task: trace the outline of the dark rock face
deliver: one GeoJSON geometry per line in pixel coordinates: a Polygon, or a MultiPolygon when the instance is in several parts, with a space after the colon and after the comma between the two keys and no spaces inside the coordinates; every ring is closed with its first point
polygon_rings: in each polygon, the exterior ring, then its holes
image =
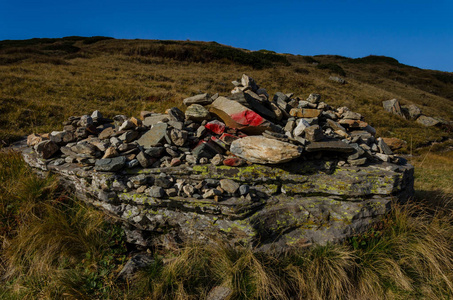
{"type": "Polygon", "coordinates": [[[102,173],[86,170],[76,164],[68,163],[58,166],[43,160],[23,142],[16,147],[31,166],[60,175],[62,181],[73,188],[79,198],[123,220],[127,230],[129,241],[146,246],[159,244],[164,246],[169,240],[176,243],[193,240],[207,241],[222,239],[230,243],[247,243],[263,251],[273,249],[282,250],[293,246],[340,241],[365,229],[380,216],[388,211],[392,199],[406,200],[413,192],[413,167],[407,164],[399,165],[381,162],[360,166],[339,167],[335,161],[294,159],[290,162],[271,167],[263,165],[248,165],[241,167],[215,166],[210,164],[190,166],[184,165],[166,168],[136,168],[114,173],[102,173]],[[209,192],[215,198],[202,198],[199,193],[221,186],[220,181],[226,178],[231,182],[223,182],[223,187],[230,191],[209,192]],[[162,187],[149,184],[156,182],[162,186],[162,179],[167,187],[173,184],[174,193],[170,196],[165,194],[162,187]],[[193,193],[189,197],[183,193],[189,185],[193,193]],[[171,183],[163,179],[162,173],[175,180],[171,183]],[[119,193],[113,190],[120,185],[124,189],[119,193]],[[236,188],[244,185],[250,188],[236,188]]]}

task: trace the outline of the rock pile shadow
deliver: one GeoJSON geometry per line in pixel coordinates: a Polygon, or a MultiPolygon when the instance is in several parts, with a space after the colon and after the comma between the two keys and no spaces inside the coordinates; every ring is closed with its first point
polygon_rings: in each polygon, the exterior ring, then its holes
{"type": "Polygon", "coordinates": [[[77,197],[121,219],[125,227],[128,241],[137,245],[173,247],[185,242],[202,241],[208,243],[223,242],[248,245],[262,251],[287,249],[291,247],[342,241],[346,238],[363,231],[388,211],[393,200],[406,201],[413,193],[413,167],[404,159],[394,155],[382,138],[375,138],[376,131],[357,113],[350,111],[347,107],[333,108],[321,101],[321,95],[312,93],[304,100],[290,94],[276,93],[272,97],[249,76],[243,75],[240,81],[233,81],[234,88],[229,96],[202,94],[185,99],[186,111],[173,107],[164,114],[142,111],[139,118],[118,115],[109,120],[97,110],[90,115],[70,117],[64,124],[63,130],[40,135],[32,134],[24,141],[17,143],[14,147],[21,151],[27,163],[38,170],[58,174],[62,181],[74,190],[77,197]]]}

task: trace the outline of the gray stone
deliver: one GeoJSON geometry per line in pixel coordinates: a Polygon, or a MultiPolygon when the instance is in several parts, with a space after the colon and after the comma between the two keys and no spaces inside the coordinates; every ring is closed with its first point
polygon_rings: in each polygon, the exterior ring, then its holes
{"type": "Polygon", "coordinates": [[[90,143],[86,141],[82,141],[78,143],[70,148],[73,152],[80,154],[85,154],[89,155],[94,156],[96,152],[96,147],[90,143]]]}
{"type": "Polygon", "coordinates": [[[126,143],[129,143],[133,141],[138,137],[139,133],[137,131],[133,130],[128,130],[130,131],[127,131],[118,137],[118,139],[126,143]]]}
{"type": "Polygon", "coordinates": [[[283,103],[288,104],[286,103],[290,100],[289,99],[285,94],[281,92],[276,92],[278,93],[274,94],[273,99],[275,102],[283,104],[283,103]]]}
{"type": "Polygon", "coordinates": [[[143,125],[149,127],[150,127],[156,124],[161,123],[168,122],[169,120],[169,116],[166,114],[153,114],[150,116],[146,117],[143,121],[143,125]]]}
{"type": "Polygon", "coordinates": [[[306,100],[307,102],[312,103],[318,103],[321,99],[321,95],[316,93],[311,93],[313,94],[310,94],[308,98],[306,100]]]}
{"type": "Polygon", "coordinates": [[[34,146],[35,151],[44,159],[48,159],[49,158],[56,153],[59,149],[58,145],[52,141],[48,140],[47,140],[40,142],[34,146]]]}
{"type": "Polygon", "coordinates": [[[304,129],[305,137],[308,141],[313,142],[321,141],[324,137],[322,129],[318,126],[320,125],[313,125],[308,127],[307,127],[304,129]]]}
{"type": "Polygon", "coordinates": [[[201,94],[197,95],[187,98],[184,99],[183,102],[186,106],[190,106],[194,104],[201,105],[208,105],[212,103],[212,101],[213,101],[208,93],[203,93],[205,94],[201,94]]]}
{"type": "Polygon", "coordinates": [[[143,147],[147,148],[157,146],[157,145],[162,143],[165,138],[166,133],[167,135],[167,131],[168,125],[165,123],[159,123],[152,126],[151,129],[144,133],[137,141],[138,144],[143,147]]]}
{"type": "Polygon", "coordinates": [[[219,190],[215,189],[208,189],[202,196],[202,198],[206,199],[209,198],[215,198],[213,197],[218,196],[222,194],[219,190]]]}
{"type": "Polygon", "coordinates": [[[69,131],[54,131],[50,133],[50,140],[54,142],[59,145],[62,145],[67,143],[74,142],[76,139],[76,137],[74,133],[69,131]]]}
{"type": "Polygon", "coordinates": [[[182,147],[186,142],[188,137],[188,135],[187,131],[183,130],[175,129],[171,130],[170,136],[172,141],[174,145],[182,147]]]}
{"type": "Polygon", "coordinates": [[[382,153],[388,155],[394,154],[390,148],[385,142],[382,138],[378,138],[378,146],[381,154],[382,153]]]}
{"type": "Polygon", "coordinates": [[[240,195],[244,196],[248,194],[250,190],[250,189],[249,185],[245,184],[244,184],[239,187],[239,191],[240,195]]]}
{"type": "Polygon", "coordinates": [[[192,197],[194,195],[195,191],[194,187],[192,186],[193,185],[188,184],[184,185],[182,191],[183,189],[183,191],[188,197],[192,197]]]}
{"type": "Polygon", "coordinates": [[[187,120],[191,120],[197,122],[201,122],[205,120],[209,120],[211,116],[210,115],[209,111],[201,105],[197,104],[191,104],[187,109],[185,113],[186,118],[187,120]]]}
{"type": "Polygon", "coordinates": [[[343,78],[335,76],[331,76],[330,75],[329,80],[336,82],[340,84],[345,84],[346,82],[343,78]]]}
{"type": "Polygon", "coordinates": [[[217,166],[222,164],[224,159],[222,155],[220,154],[216,154],[211,160],[211,164],[214,164],[212,165],[217,166]]]}
{"type": "Polygon", "coordinates": [[[132,160],[127,162],[126,165],[127,168],[134,168],[139,166],[140,164],[138,160],[136,159],[132,159],[132,160]]]}
{"type": "Polygon", "coordinates": [[[170,120],[173,121],[180,122],[184,122],[185,118],[185,114],[180,109],[176,107],[173,107],[169,109],[168,108],[167,113],[168,115],[170,120]]]}
{"type": "Polygon", "coordinates": [[[245,74],[243,74],[241,78],[241,82],[243,87],[248,87],[254,92],[259,88],[254,79],[245,74]]]}
{"type": "Polygon", "coordinates": [[[276,140],[267,138],[262,136],[249,136],[233,141],[230,148],[231,153],[242,158],[254,163],[267,164],[276,164],[286,162],[298,157],[301,155],[301,149],[294,145],[276,140]]]}
{"type": "Polygon", "coordinates": [[[93,111],[93,112],[91,116],[92,119],[102,119],[103,117],[102,113],[100,111],[97,110],[93,111]]]}
{"type": "Polygon", "coordinates": [[[132,280],[137,272],[143,269],[144,269],[150,265],[154,262],[154,260],[151,255],[145,254],[136,254],[130,259],[128,261],[122,269],[118,275],[118,279],[119,278],[123,280],[132,280]]]}
{"type": "Polygon", "coordinates": [[[341,152],[349,153],[354,151],[354,148],[348,144],[344,142],[336,140],[330,140],[332,141],[313,142],[306,146],[305,149],[308,152],[324,151],[341,152]]]}
{"type": "Polygon", "coordinates": [[[441,122],[438,120],[434,118],[423,115],[422,115],[415,121],[418,123],[424,126],[429,127],[439,125],[441,122]]]}
{"type": "Polygon", "coordinates": [[[125,121],[119,126],[118,131],[123,131],[131,129],[133,129],[137,126],[130,120],[127,120],[125,121]]]}
{"type": "Polygon", "coordinates": [[[174,183],[167,178],[168,177],[162,177],[160,176],[156,178],[154,182],[154,185],[161,187],[165,189],[171,188],[173,184],[174,183]]]}
{"type": "Polygon", "coordinates": [[[152,197],[157,198],[161,198],[165,197],[165,192],[163,188],[158,186],[153,186],[149,188],[149,195],[152,197]]]}
{"type": "Polygon", "coordinates": [[[297,125],[293,132],[293,136],[301,136],[306,128],[310,126],[310,124],[304,119],[298,119],[297,121],[297,125]]]}
{"type": "Polygon", "coordinates": [[[124,156],[120,156],[118,157],[102,159],[97,160],[95,164],[95,170],[97,171],[110,172],[115,172],[121,170],[124,166],[126,162],[126,158],[124,156]]]}
{"type": "Polygon", "coordinates": [[[165,152],[165,148],[163,147],[148,147],[150,148],[146,148],[144,152],[151,157],[158,158],[160,158],[165,152]]]}
{"type": "Polygon", "coordinates": [[[383,106],[386,111],[393,114],[403,117],[403,113],[402,112],[401,107],[398,100],[397,99],[393,99],[391,100],[383,101],[383,106]]]}
{"type": "Polygon", "coordinates": [[[362,116],[358,113],[350,111],[347,111],[342,115],[343,119],[356,120],[361,120],[362,116]]]}
{"type": "Polygon", "coordinates": [[[221,179],[220,182],[220,187],[225,191],[230,194],[233,194],[239,189],[240,185],[236,182],[230,179],[221,179]]]}
{"type": "Polygon", "coordinates": [[[401,110],[406,118],[411,120],[415,120],[419,117],[420,117],[422,113],[420,109],[420,108],[413,104],[409,104],[411,105],[402,106],[401,110]]]}
{"type": "Polygon", "coordinates": [[[81,127],[86,127],[90,125],[93,125],[93,121],[92,117],[87,115],[83,115],[80,119],[78,123],[78,126],[81,127]]]}
{"type": "Polygon", "coordinates": [[[112,127],[108,127],[103,130],[102,131],[99,135],[98,137],[102,140],[103,139],[109,139],[115,132],[113,128],[112,127]]]}
{"type": "Polygon", "coordinates": [[[217,286],[213,288],[212,289],[207,296],[206,300],[225,300],[230,299],[229,297],[233,294],[233,290],[232,292],[231,288],[224,286],[217,286]]]}

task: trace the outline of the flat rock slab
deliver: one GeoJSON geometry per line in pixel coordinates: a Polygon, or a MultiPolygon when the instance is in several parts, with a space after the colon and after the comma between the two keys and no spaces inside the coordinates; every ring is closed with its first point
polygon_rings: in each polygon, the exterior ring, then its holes
{"type": "Polygon", "coordinates": [[[354,148],[348,144],[344,142],[334,140],[336,141],[329,141],[313,142],[306,146],[305,149],[308,152],[324,151],[341,152],[346,153],[355,151],[354,150],[354,148]]]}
{"type": "Polygon", "coordinates": [[[211,164],[162,168],[137,168],[111,172],[126,161],[124,156],[100,160],[93,170],[74,163],[54,164],[54,159],[43,159],[23,142],[15,145],[15,149],[21,151],[25,161],[36,170],[57,174],[63,183],[73,188],[78,198],[120,219],[124,224],[128,242],[144,246],[165,246],[194,241],[209,242],[221,241],[232,244],[247,244],[259,251],[275,250],[284,251],[292,247],[339,242],[357,233],[362,232],[389,210],[392,199],[406,200],[413,194],[413,167],[407,164],[397,165],[383,162],[354,167],[339,167],[335,161],[295,159],[287,163],[272,165],[251,164],[240,167],[216,166],[211,164]],[[203,182],[211,184],[226,179],[222,186],[229,191],[214,199],[205,199],[164,193],[161,187],[159,193],[151,193],[151,188],[158,188],[162,173],[195,186],[203,182]],[[246,185],[250,188],[246,191],[254,194],[254,198],[241,196],[240,187],[246,185]]]}
{"type": "Polygon", "coordinates": [[[115,172],[121,170],[124,166],[126,162],[126,157],[122,156],[117,157],[101,159],[97,160],[95,166],[95,170],[99,171],[108,172],[115,172]]]}
{"type": "Polygon", "coordinates": [[[300,156],[302,152],[301,148],[292,144],[273,139],[267,138],[263,136],[249,136],[233,141],[231,145],[230,150],[233,154],[253,163],[266,164],[277,164],[287,162],[300,156]]]}
{"type": "Polygon", "coordinates": [[[137,143],[141,146],[146,148],[153,147],[161,143],[165,137],[166,133],[167,135],[167,131],[168,125],[165,123],[157,123],[152,126],[150,130],[145,133],[138,139],[137,143]]]}

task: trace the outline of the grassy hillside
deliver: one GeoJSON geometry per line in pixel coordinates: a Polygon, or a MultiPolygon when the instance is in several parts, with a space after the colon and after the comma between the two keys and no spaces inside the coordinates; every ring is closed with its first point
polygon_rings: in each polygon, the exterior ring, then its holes
{"type": "Polygon", "coordinates": [[[9,141],[29,133],[47,131],[60,127],[61,121],[70,116],[84,114],[99,108],[105,115],[119,114],[136,115],[143,109],[161,111],[172,106],[182,107],[182,99],[201,92],[228,94],[232,87],[231,81],[245,73],[251,76],[270,93],[281,91],[305,98],[314,91],[323,95],[323,101],[335,106],[346,106],[364,115],[367,121],[378,130],[378,134],[385,137],[399,137],[413,142],[414,147],[445,138],[452,133],[438,128],[426,128],[416,123],[385,113],[380,102],[397,97],[402,104],[417,104],[426,115],[453,120],[453,74],[438,71],[424,70],[400,64],[392,58],[372,56],[358,59],[353,59],[337,56],[319,56],[313,57],[278,54],[264,50],[254,52],[221,45],[214,42],[188,42],[141,40],[118,40],[102,37],[69,37],[61,39],[37,39],[18,41],[0,41],[0,140],[9,141]],[[329,76],[338,74],[348,81],[344,86],[329,80],[329,76]]]}
{"type": "Polygon", "coordinates": [[[183,108],[182,99],[201,92],[229,94],[232,87],[231,81],[245,73],[251,76],[271,94],[280,91],[304,98],[314,92],[321,94],[325,102],[334,106],[346,106],[360,113],[384,137],[398,137],[407,141],[409,146],[403,152],[411,151],[416,155],[410,158],[415,167],[415,198],[405,205],[396,205],[386,217],[368,231],[341,244],[295,250],[284,254],[263,254],[241,247],[211,247],[192,245],[177,250],[148,249],[156,260],[129,283],[116,279],[120,270],[137,249],[125,244],[120,226],[98,211],[79,202],[69,192],[60,190],[54,177],[41,178],[34,175],[18,154],[0,151],[0,299],[204,299],[214,286],[226,286],[232,290],[232,299],[453,299],[453,159],[451,126],[429,128],[384,112],[381,101],[397,98],[404,104],[416,104],[427,115],[453,121],[453,74],[405,66],[392,58],[375,56],[354,59],[338,56],[300,56],[276,53],[264,50],[252,52],[215,43],[138,40],[119,40],[103,37],[68,37],[61,39],[35,39],[19,41],[0,41],[0,139],[4,145],[32,132],[40,133],[62,128],[61,122],[69,116],[89,113],[98,108],[106,117],[117,114],[138,115],[141,110],[163,111],[172,106],[183,108]],[[344,86],[328,79],[330,75],[340,76],[348,82],[344,86]]]}

